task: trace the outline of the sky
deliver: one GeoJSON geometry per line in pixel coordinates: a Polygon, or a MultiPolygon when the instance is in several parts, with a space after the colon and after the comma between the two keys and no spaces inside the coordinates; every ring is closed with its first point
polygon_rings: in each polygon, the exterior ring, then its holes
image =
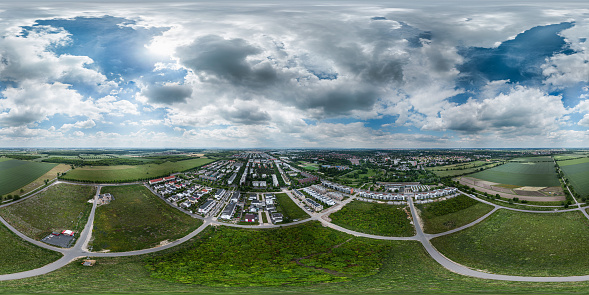
{"type": "Polygon", "coordinates": [[[0,147],[299,148],[546,148],[589,147],[589,6],[585,1],[554,2],[542,1],[134,1],[0,1],[0,147]]]}

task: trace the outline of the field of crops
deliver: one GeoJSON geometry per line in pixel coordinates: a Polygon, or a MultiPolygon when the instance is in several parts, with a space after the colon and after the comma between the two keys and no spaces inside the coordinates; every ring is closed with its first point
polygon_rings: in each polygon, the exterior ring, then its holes
{"type": "Polygon", "coordinates": [[[483,171],[469,175],[471,177],[491,182],[521,186],[550,187],[560,185],[553,162],[523,162],[519,163],[513,162],[509,162],[509,163],[483,171]]]}
{"type": "Polygon", "coordinates": [[[213,161],[212,159],[202,158],[174,162],[167,162],[160,164],[148,164],[132,166],[127,165],[113,166],[100,166],[77,168],[69,172],[61,178],[68,180],[96,182],[123,182],[156,178],[166,176],[172,173],[184,171],[204,165],[213,161]]]}
{"type": "Polygon", "coordinates": [[[553,162],[553,159],[549,156],[538,156],[536,157],[524,157],[516,158],[509,161],[516,162],[553,162]]]}
{"type": "Polygon", "coordinates": [[[558,161],[570,160],[571,159],[584,158],[588,156],[589,156],[588,154],[585,154],[579,153],[577,154],[567,154],[555,155],[554,158],[555,159],[558,161]]]}
{"type": "Polygon", "coordinates": [[[589,158],[584,158],[580,159],[571,160],[563,161],[558,161],[559,166],[574,188],[577,193],[581,194],[581,196],[585,196],[589,195],[589,158]]]}
{"type": "Polygon", "coordinates": [[[57,164],[42,163],[8,159],[0,159],[0,184],[0,195],[8,194],[21,188],[34,181],[38,178],[46,173],[57,165],[57,164]]]}
{"type": "Polygon", "coordinates": [[[502,164],[499,162],[473,161],[473,162],[441,166],[428,168],[427,169],[435,174],[440,177],[450,177],[472,173],[479,171],[479,169],[487,169],[502,164]]]}

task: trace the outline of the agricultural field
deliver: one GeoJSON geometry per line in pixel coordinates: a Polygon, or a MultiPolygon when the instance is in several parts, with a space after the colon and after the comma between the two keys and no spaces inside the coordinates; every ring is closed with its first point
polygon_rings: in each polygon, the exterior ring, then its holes
{"type": "Polygon", "coordinates": [[[467,176],[501,184],[507,184],[519,186],[542,187],[549,187],[560,186],[553,162],[522,162],[518,163],[514,162],[509,162],[509,163],[476,173],[467,176]]]}
{"type": "Polygon", "coordinates": [[[424,228],[424,232],[432,234],[444,232],[467,224],[479,218],[492,210],[493,206],[479,202],[464,195],[461,195],[448,200],[430,203],[417,206],[420,211],[421,220],[422,220],[424,228]]]}
{"type": "Polygon", "coordinates": [[[101,194],[111,193],[114,199],[110,204],[102,205],[97,208],[94,222],[92,247],[94,251],[109,250],[115,252],[129,251],[155,247],[163,243],[181,238],[197,228],[202,222],[170,206],[158,197],[152,194],[146,187],[139,185],[131,185],[129,186],[110,186],[101,188],[101,194]]]}
{"type": "Polygon", "coordinates": [[[172,282],[210,286],[279,286],[348,281],[356,277],[365,277],[377,273],[382,264],[382,255],[390,250],[387,243],[354,237],[325,228],[318,221],[298,226],[267,230],[247,230],[224,227],[209,228],[192,247],[159,257],[145,260],[152,277],[172,282]],[[249,244],[254,241],[255,245],[249,244]]]}
{"type": "Polygon", "coordinates": [[[57,184],[48,188],[47,190],[25,200],[0,209],[0,215],[19,231],[32,238],[39,240],[54,231],[61,231],[67,229],[73,230],[78,233],[82,231],[85,225],[92,206],[88,201],[94,197],[96,192],[96,188],[92,186],[86,186],[66,184],[57,184]]]}
{"type": "Polygon", "coordinates": [[[32,182],[25,186],[14,191],[10,194],[14,195],[17,194],[21,195],[20,190],[22,189],[24,192],[21,194],[26,194],[44,185],[45,185],[45,180],[52,180],[58,177],[58,174],[64,173],[70,169],[70,165],[59,164],[32,182]]]}
{"type": "Polygon", "coordinates": [[[20,196],[20,189],[26,186],[40,177],[55,167],[57,164],[42,163],[10,159],[2,158],[0,162],[0,195],[11,193],[14,191],[18,191],[20,196]]]}
{"type": "Polygon", "coordinates": [[[589,274],[585,264],[589,257],[589,246],[586,242],[589,237],[589,222],[579,211],[549,214],[542,214],[526,213],[504,210],[499,210],[483,222],[462,231],[433,239],[432,243],[443,255],[456,262],[472,268],[499,274],[534,276],[562,276],[585,275],[589,274]]]}
{"type": "Polygon", "coordinates": [[[0,224],[0,254],[2,258],[0,261],[0,274],[5,274],[25,271],[41,267],[61,258],[61,254],[53,251],[44,249],[31,244],[18,237],[2,224],[0,224]]]}
{"type": "Polygon", "coordinates": [[[294,220],[301,220],[309,217],[309,215],[302,209],[285,193],[275,194],[278,203],[277,210],[283,214],[283,222],[286,223],[290,222],[294,220]]]}
{"type": "Polygon", "coordinates": [[[174,162],[167,162],[160,164],[148,164],[132,166],[128,165],[110,166],[96,166],[77,168],[69,172],[61,178],[68,180],[94,182],[98,183],[103,182],[126,182],[156,178],[169,175],[169,174],[188,170],[213,162],[213,159],[202,158],[174,162]]]}
{"type": "Polygon", "coordinates": [[[511,159],[510,162],[553,162],[553,161],[552,157],[548,156],[538,156],[534,157],[522,157],[511,159]]]}
{"type": "Polygon", "coordinates": [[[426,170],[433,172],[436,176],[441,177],[450,177],[472,173],[479,171],[481,169],[488,169],[502,164],[499,162],[474,161],[473,161],[473,162],[441,166],[426,168],[426,170]]]}
{"type": "Polygon", "coordinates": [[[574,188],[576,192],[583,196],[589,195],[589,158],[583,158],[579,159],[570,160],[562,161],[557,161],[562,171],[565,175],[567,179],[569,179],[570,183],[574,188]]]}
{"type": "Polygon", "coordinates": [[[585,158],[589,156],[588,154],[582,153],[576,153],[574,154],[562,154],[553,156],[555,160],[560,161],[575,159],[580,158],[585,158]]]}
{"type": "Polygon", "coordinates": [[[412,236],[415,234],[413,225],[410,224],[408,213],[404,210],[408,207],[357,201],[352,201],[341,209],[329,215],[333,223],[351,230],[370,234],[386,236],[412,236]]]}

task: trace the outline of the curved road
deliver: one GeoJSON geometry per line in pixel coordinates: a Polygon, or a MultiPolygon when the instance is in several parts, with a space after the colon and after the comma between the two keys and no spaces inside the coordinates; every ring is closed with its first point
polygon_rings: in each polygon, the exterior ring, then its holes
{"type": "MultiPolygon", "coordinates": [[[[372,235],[349,230],[334,224],[326,220],[328,215],[338,210],[353,200],[354,196],[319,213],[312,213],[310,218],[291,223],[283,226],[295,225],[318,219],[325,226],[356,236],[384,240],[413,240],[420,241],[430,256],[441,265],[451,271],[463,275],[485,279],[512,281],[547,282],[560,282],[589,281],[589,276],[551,277],[531,277],[502,275],[480,272],[454,262],[444,256],[431,244],[430,239],[457,232],[475,225],[484,220],[498,210],[503,209],[531,213],[552,213],[576,211],[582,211],[587,218],[589,217],[582,206],[576,201],[578,208],[555,211],[541,211],[518,209],[503,206],[488,202],[473,195],[464,193],[466,195],[481,202],[494,206],[493,210],[476,220],[468,224],[446,232],[437,234],[425,234],[420,223],[420,218],[415,209],[412,197],[408,201],[414,219],[415,235],[411,237],[391,237],[372,235]]],[[[214,221],[212,217],[206,218],[201,226],[186,236],[163,246],[135,251],[98,253],[88,251],[87,246],[90,241],[97,203],[97,198],[103,184],[83,184],[68,182],[57,181],[49,186],[26,198],[31,197],[58,183],[63,183],[98,186],[91,212],[86,225],[73,248],[65,249],[57,248],[32,239],[21,233],[0,217],[0,221],[9,229],[25,240],[39,247],[62,253],[63,257],[54,262],[37,269],[12,274],[0,275],[0,281],[26,278],[45,274],[58,269],[81,257],[115,257],[137,255],[152,253],[173,247],[189,240],[197,235],[210,225],[221,225],[240,228],[248,228],[252,229],[281,227],[282,225],[251,226],[231,224],[214,221]]],[[[303,207],[299,202],[293,200],[298,206],[303,207]]],[[[129,183],[124,185],[138,184],[136,183],[129,183]]],[[[289,197],[294,198],[288,191],[289,197]]],[[[11,204],[25,200],[22,199],[11,204]]],[[[196,217],[193,213],[189,215],[196,217]]],[[[0,207],[11,205],[7,204],[0,207]]]]}

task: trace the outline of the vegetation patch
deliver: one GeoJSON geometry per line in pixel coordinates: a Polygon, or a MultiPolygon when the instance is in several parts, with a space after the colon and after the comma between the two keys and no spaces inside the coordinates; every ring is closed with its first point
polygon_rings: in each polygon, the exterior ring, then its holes
{"type": "Polygon", "coordinates": [[[38,247],[27,242],[17,236],[2,224],[0,224],[0,254],[2,258],[0,261],[0,275],[25,271],[41,267],[59,259],[62,255],[56,252],[38,247]]]}
{"type": "Polygon", "coordinates": [[[330,215],[333,223],[351,230],[371,234],[385,236],[412,236],[415,234],[414,229],[409,220],[408,214],[405,210],[407,206],[398,206],[358,201],[353,201],[341,209],[330,215]]]}
{"type": "Polygon", "coordinates": [[[49,234],[54,231],[61,231],[67,229],[73,230],[77,233],[82,232],[93,204],[87,202],[95,196],[96,188],[92,186],[86,186],[66,184],[57,184],[50,187],[45,191],[23,201],[0,209],[0,215],[19,231],[34,239],[40,240],[49,234]]]}
{"type": "Polygon", "coordinates": [[[589,272],[586,267],[586,262],[589,258],[589,246],[586,242],[589,237],[589,221],[579,212],[568,212],[545,214],[516,212],[507,210],[500,210],[484,221],[472,227],[456,233],[432,239],[433,245],[442,253],[450,259],[463,265],[488,272],[510,275],[539,276],[560,276],[587,275],[589,272]]]}
{"type": "Polygon", "coordinates": [[[487,181],[503,184],[508,184],[520,186],[551,187],[560,186],[560,185],[553,162],[510,162],[503,165],[499,166],[483,171],[469,175],[471,177],[487,181]]]}
{"type": "Polygon", "coordinates": [[[422,221],[424,226],[424,232],[433,234],[447,231],[467,224],[479,218],[492,210],[493,206],[479,202],[464,195],[462,195],[443,201],[435,202],[421,205],[417,205],[421,212],[422,221]]]}
{"type": "Polygon", "coordinates": [[[163,241],[167,240],[171,241],[181,238],[201,225],[201,221],[173,208],[158,197],[154,195],[145,187],[141,185],[130,185],[128,186],[111,186],[102,188],[101,193],[110,193],[115,198],[110,204],[101,206],[97,208],[94,222],[92,247],[93,251],[108,250],[115,252],[138,250],[157,246],[163,241]]]}
{"type": "MultiPolygon", "coordinates": [[[[583,196],[589,196],[589,161],[569,160],[571,161],[559,161],[558,163],[562,171],[570,182],[573,187],[575,191],[583,196]]],[[[585,159],[589,160],[589,158],[584,158],[585,159]]]]}
{"type": "Polygon", "coordinates": [[[108,182],[127,182],[150,179],[166,176],[172,173],[190,170],[214,161],[212,159],[204,158],[193,159],[175,162],[165,162],[161,164],[147,164],[132,166],[123,165],[119,166],[96,166],[77,168],[72,170],[61,178],[68,180],[91,182],[101,183],[108,182]]]}
{"type": "Polygon", "coordinates": [[[152,272],[152,277],[168,281],[211,286],[277,286],[347,281],[354,277],[361,277],[373,275],[380,269],[383,255],[390,250],[385,243],[380,243],[365,239],[352,238],[348,235],[322,227],[317,221],[298,226],[267,230],[247,230],[224,227],[210,227],[192,247],[172,253],[147,260],[147,269],[152,272]]]}
{"type": "Polygon", "coordinates": [[[55,164],[42,163],[27,161],[9,159],[11,160],[5,160],[0,162],[0,196],[15,191],[19,191],[19,195],[23,193],[18,190],[32,182],[49,171],[57,165],[55,164]]]}
{"type": "Polygon", "coordinates": [[[309,217],[309,215],[302,209],[285,193],[275,194],[278,203],[277,210],[284,215],[283,216],[284,223],[290,222],[294,220],[301,220],[309,217]]]}

